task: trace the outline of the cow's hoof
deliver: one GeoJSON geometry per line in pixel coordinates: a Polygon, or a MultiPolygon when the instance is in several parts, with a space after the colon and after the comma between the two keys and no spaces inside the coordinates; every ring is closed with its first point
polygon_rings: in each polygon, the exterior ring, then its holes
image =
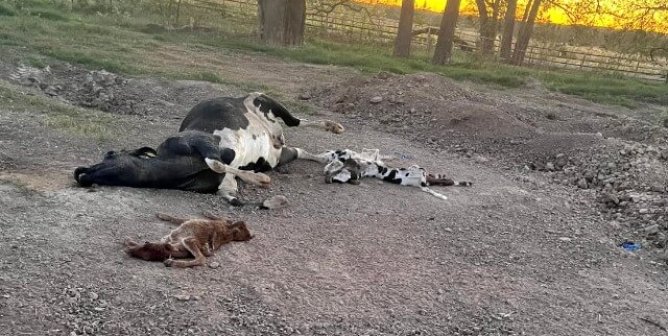
{"type": "Polygon", "coordinates": [[[327,120],[326,122],[325,120],[325,129],[335,134],[340,134],[344,132],[345,130],[345,128],[340,124],[336,122],[327,120]]]}
{"type": "Polygon", "coordinates": [[[261,187],[265,188],[269,188],[271,184],[271,178],[267,175],[263,173],[255,173],[257,177],[257,179],[255,184],[261,187]]]}
{"type": "Polygon", "coordinates": [[[237,198],[233,198],[229,200],[229,204],[233,206],[243,206],[244,204],[237,198]]]}
{"type": "Polygon", "coordinates": [[[128,237],[124,239],[123,243],[126,247],[131,248],[140,245],[131,238],[128,237]]]}
{"type": "Polygon", "coordinates": [[[165,262],[163,262],[166,267],[171,267],[173,265],[174,261],[174,259],[170,258],[165,260],[163,261],[165,262]]]}

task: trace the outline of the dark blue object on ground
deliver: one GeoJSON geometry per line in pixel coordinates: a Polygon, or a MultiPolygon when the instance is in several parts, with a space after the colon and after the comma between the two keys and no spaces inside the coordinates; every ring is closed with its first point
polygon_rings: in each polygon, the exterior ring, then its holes
{"type": "Polygon", "coordinates": [[[621,247],[628,251],[633,252],[639,250],[641,247],[640,243],[636,243],[628,241],[627,241],[623,243],[622,242],[621,247]]]}

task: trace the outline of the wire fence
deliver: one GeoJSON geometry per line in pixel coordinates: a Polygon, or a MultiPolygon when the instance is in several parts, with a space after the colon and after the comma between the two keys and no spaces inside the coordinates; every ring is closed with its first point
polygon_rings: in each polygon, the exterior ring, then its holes
{"type": "MultiPolygon", "coordinates": [[[[650,59],[647,55],[633,54],[626,54],[583,47],[547,45],[533,40],[528,48],[523,65],[532,67],[555,68],[611,73],[648,80],[668,82],[668,61],[666,57],[650,59]]],[[[324,11],[307,7],[306,24],[308,32],[327,38],[362,43],[372,43],[376,45],[391,45],[395,39],[398,27],[398,20],[390,18],[382,13],[365,10],[352,10],[348,7],[341,7],[334,10],[324,11]]],[[[231,22],[239,29],[252,33],[257,29],[257,15],[258,9],[257,0],[183,0],[181,4],[210,14],[217,13],[221,25],[229,26],[231,22]]],[[[414,27],[413,48],[429,54],[433,51],[437,38],[438,28],[427,24],[415,23],[414,27]]],[[[455,47],[465,52],[472,53],[479,52],[480,36],[475,29],[462,28],[458,27],[456,31],[455,47]]],[[[493,40],[494,52],[498,55],[499,39],[493,40]]],[[[206,25],[218,25],[209,16],[206,25]]]]}

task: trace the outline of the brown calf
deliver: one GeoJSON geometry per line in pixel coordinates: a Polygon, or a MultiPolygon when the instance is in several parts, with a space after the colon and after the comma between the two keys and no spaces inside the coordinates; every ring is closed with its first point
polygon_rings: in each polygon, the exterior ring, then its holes
{"type": "Polygon", "coordinates": [[[156,214],[159,219],[175,224],[179,226],[158,242],[146,242],[142,244],[137,243],[130,239],[125,241],[126,253],[133,257],[149,261],[163,261],[166,266],[183,267],[190,267],[204,265],[207,257],[209,257],[224,244],[233,241],[247,241],[253,238],[244,221],[232,222],[228,220],[205,213],[206,219],[183,219],[164,214],[156,214]],[[174,260],[174,258],[187,258],[195,257],[191,260],[174,260]]]}

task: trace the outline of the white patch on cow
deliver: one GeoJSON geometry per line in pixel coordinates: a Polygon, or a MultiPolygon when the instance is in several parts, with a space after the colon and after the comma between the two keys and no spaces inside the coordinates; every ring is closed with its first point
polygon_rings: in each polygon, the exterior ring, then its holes
{"type": "Polygon", "coordinates": [[[216,130],[213,133],[221,138],[220,144],[220,148],[229,148],[235,150],[235,158],[229,165],[236,168],[257,162],[262,157],[271,167],[275,167],[279,161],[282,148],[275,148],[273,136],[279,137],[282,136],[282,130],[278,123],[273,123],[267,120],[263,113],[259,109],[253,105],[253,100],[258,96],[250,95],[244,102],[247,112],[243,115],[248,119],[249,123],[246,128],[235,130],[228,129],[216,130]],[[279,126],[277,128],[270,123],[279,126]]]}
{"type": "Polygon", "coordinates": [[[342,171],[335,175],[332,179],[334,181],[340,182],[341,183],[345,183],[351,180],[352,176],[349,170],[343,170],[342,171]]]}
{"type": "Polygon", "coordinates": [[[343,168],[344,167],[344,163],[338,160],[334,160],[327,164],[324,168],[324,173],[326,174],[332,172],[334,172],[343,168]]]}
{"type": "Polygon", "coordinates": [[[400,185],[420,187],[426,182],[426,171],[418,166],[414,165],[409,167],[404,171],[400,171],[398,174],[402,176],[400,185]]]}
{"type": "Polygon", "coordinates": [[[298,159],[302,159],[314,161],[322,163],[326,163],[331,161],[334,156],[332,155],[331,151],[325,152],[318,154],[312,154],[300,148],[294,148],[297,152],[297,157],[298,159]]]}

